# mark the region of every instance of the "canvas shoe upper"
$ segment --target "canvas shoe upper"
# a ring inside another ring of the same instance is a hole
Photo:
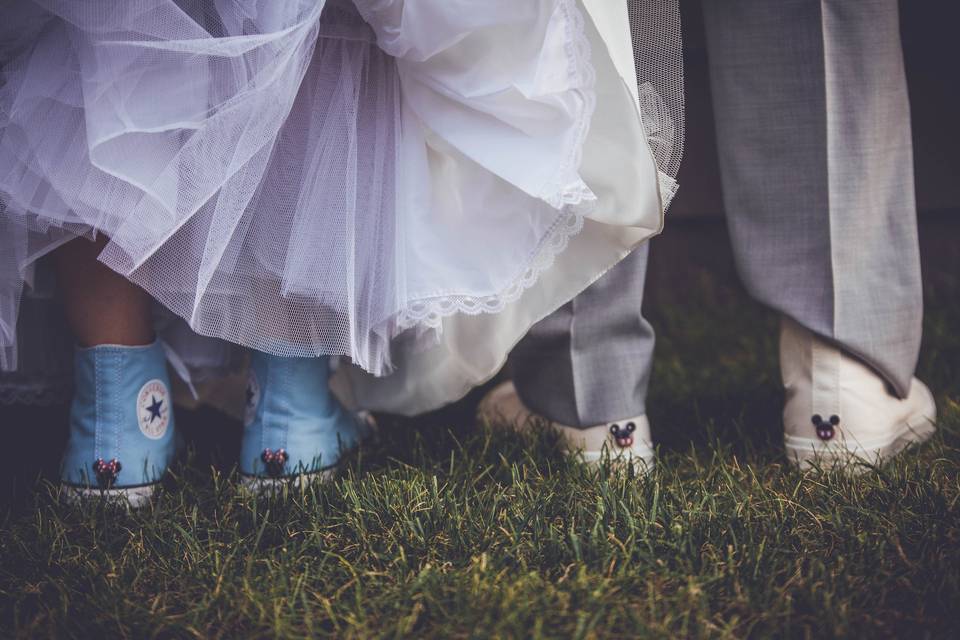
[[[501,424],[517,430],[532,428],[539,422],[546,425],[560,436],[565,450],[589,465],[599,465],[604,459],[616,463],[629,462],[639,473],[651,470],[655,463],[655,452],[653,448],[649,422],[645,415],[585,428],[576,428],[550,421],[535,414],[523,404],[512,382],[504,382],[492,390],[482,401],[478,410],[478,417],[483,422],[494,425]]]
[[[70,411],[70,433],[61,468],[61,482],[81,496],[97,494],[123,496],[134,506],[141,506],[150,498],[156,485],[169,466],[175,453],[175,424],[164,350],[158,342],[145,346],[127,346],[107,345],[76,349],[74,357],[75,389]]]
[[[784,413],[785,447],[790,461],[802,467],[810,466],[815,461],[824,466],[858,461],[873,464],[894,456],[910,444],[925,441],[935,432],[936,408],[932,394],[922,382],[913,378],[908,396],[902,399],[890,393],[884,380],[868,366],[817,336],[792,320],[784,318],[781,326],[780,349],[781,373],[786,393]]]
[[[304,475],[331,475],[345,454],[359,445],[361,441],[372,433],[372,422],[368,417],[351,413],[343,408],[328,388],[330,364],[328,357],[304,358],[289,358],[253,351],[246,395],[245,426],[241,444],[240,469],[242,474],[257,481],[281,480]]]

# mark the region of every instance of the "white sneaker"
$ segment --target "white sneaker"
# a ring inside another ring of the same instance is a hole
[[[653,469],[655,462],[655,454],[652,444],[649,421],[645,415],[587,428],[575,428],[555,423],[535,414],[523,404],[512,382],[505,382],[493,389],[481,402],[478,409],[478,420],[493,425],[504,425],[519,431],[533,427],[539,422],[543,422],[560,435],[565,449],[588,465],[595,466],[607,459],[614,463],[627,463],[632,465],[637,473],[645,473]]]
[[[870,368],[791,320],[784,317],[781,325],[780,348],[781,373],[786,393],[784,414],[785,446],[790,461],[804,469],[815,463],[826,467],[853,462],[876,464],[897,454],[910,444],[924,442],[935,432],[936,410],[934,399],[928,388],[917,379],[913,379],[907,398],[901,400],[888,392],[885,381]]]

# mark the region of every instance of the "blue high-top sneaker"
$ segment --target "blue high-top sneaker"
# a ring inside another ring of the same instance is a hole
[[[318,477],[326,479],[332,477],[343,457],[374,432],[370,416],[352,414],[342,407],[329,390],[330,363],[328,357],[306,358],[289,358],[253,351],[246,396],[245,429],[242,439],[240,458],[240,470],[246,485],[257,490],[271,490],[292,479],[303,481]]]
[[[70,414],[70,434],[61,469],[62,484],[76,497],[102,496],[125,499],[136,508],[148,502],[175,454],[174,417],[164,351],[158,341],[150,345],[133,347],[110,345],[76,349],[74,358],[75,388]]]

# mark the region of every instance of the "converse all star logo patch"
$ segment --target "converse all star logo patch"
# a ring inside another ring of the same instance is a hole
[[[145,383],[137,395],[137,414],[139,426],[142,433],[148,438],[155,440],[162,438],[165,434],[170,420],[170,397],[166,385],[158,378]]]
[[[245,393],[245,402],[244,425],[249,427],[254,421],[261,394],[260,390],[260,386],[255,374],[251,369]]]

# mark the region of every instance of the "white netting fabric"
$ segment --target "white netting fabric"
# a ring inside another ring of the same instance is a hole
[[[675,0],[629,0],[628,4],[639,88],[640,104],[649,143],[661,175],[661,191],[664,196],[664,204],[667,208],[678,187],[676,179],[684,149],[684,86],[682,32],[679,5]]]
[[[390,343],[401,331],[436,328],[444,314],[493,312],[522,294],[578,230],[594,196],[578,174],[581,148],[593,111],[593,70],[583,32],[583,8],[574,0],[484,0],[471,12],[462,2],[389,0],[37,0],[6,9],[0,44],[0,369],[16,367],[18,301],[36,260],[74,236],[109,235],[101,260],[140,285],[199,333],[286,356],[345,355],[376,375],[390,370]],[[672,1],[631,0],[643,119],[668,201],[682,145],[682,83],[677,5]]]

